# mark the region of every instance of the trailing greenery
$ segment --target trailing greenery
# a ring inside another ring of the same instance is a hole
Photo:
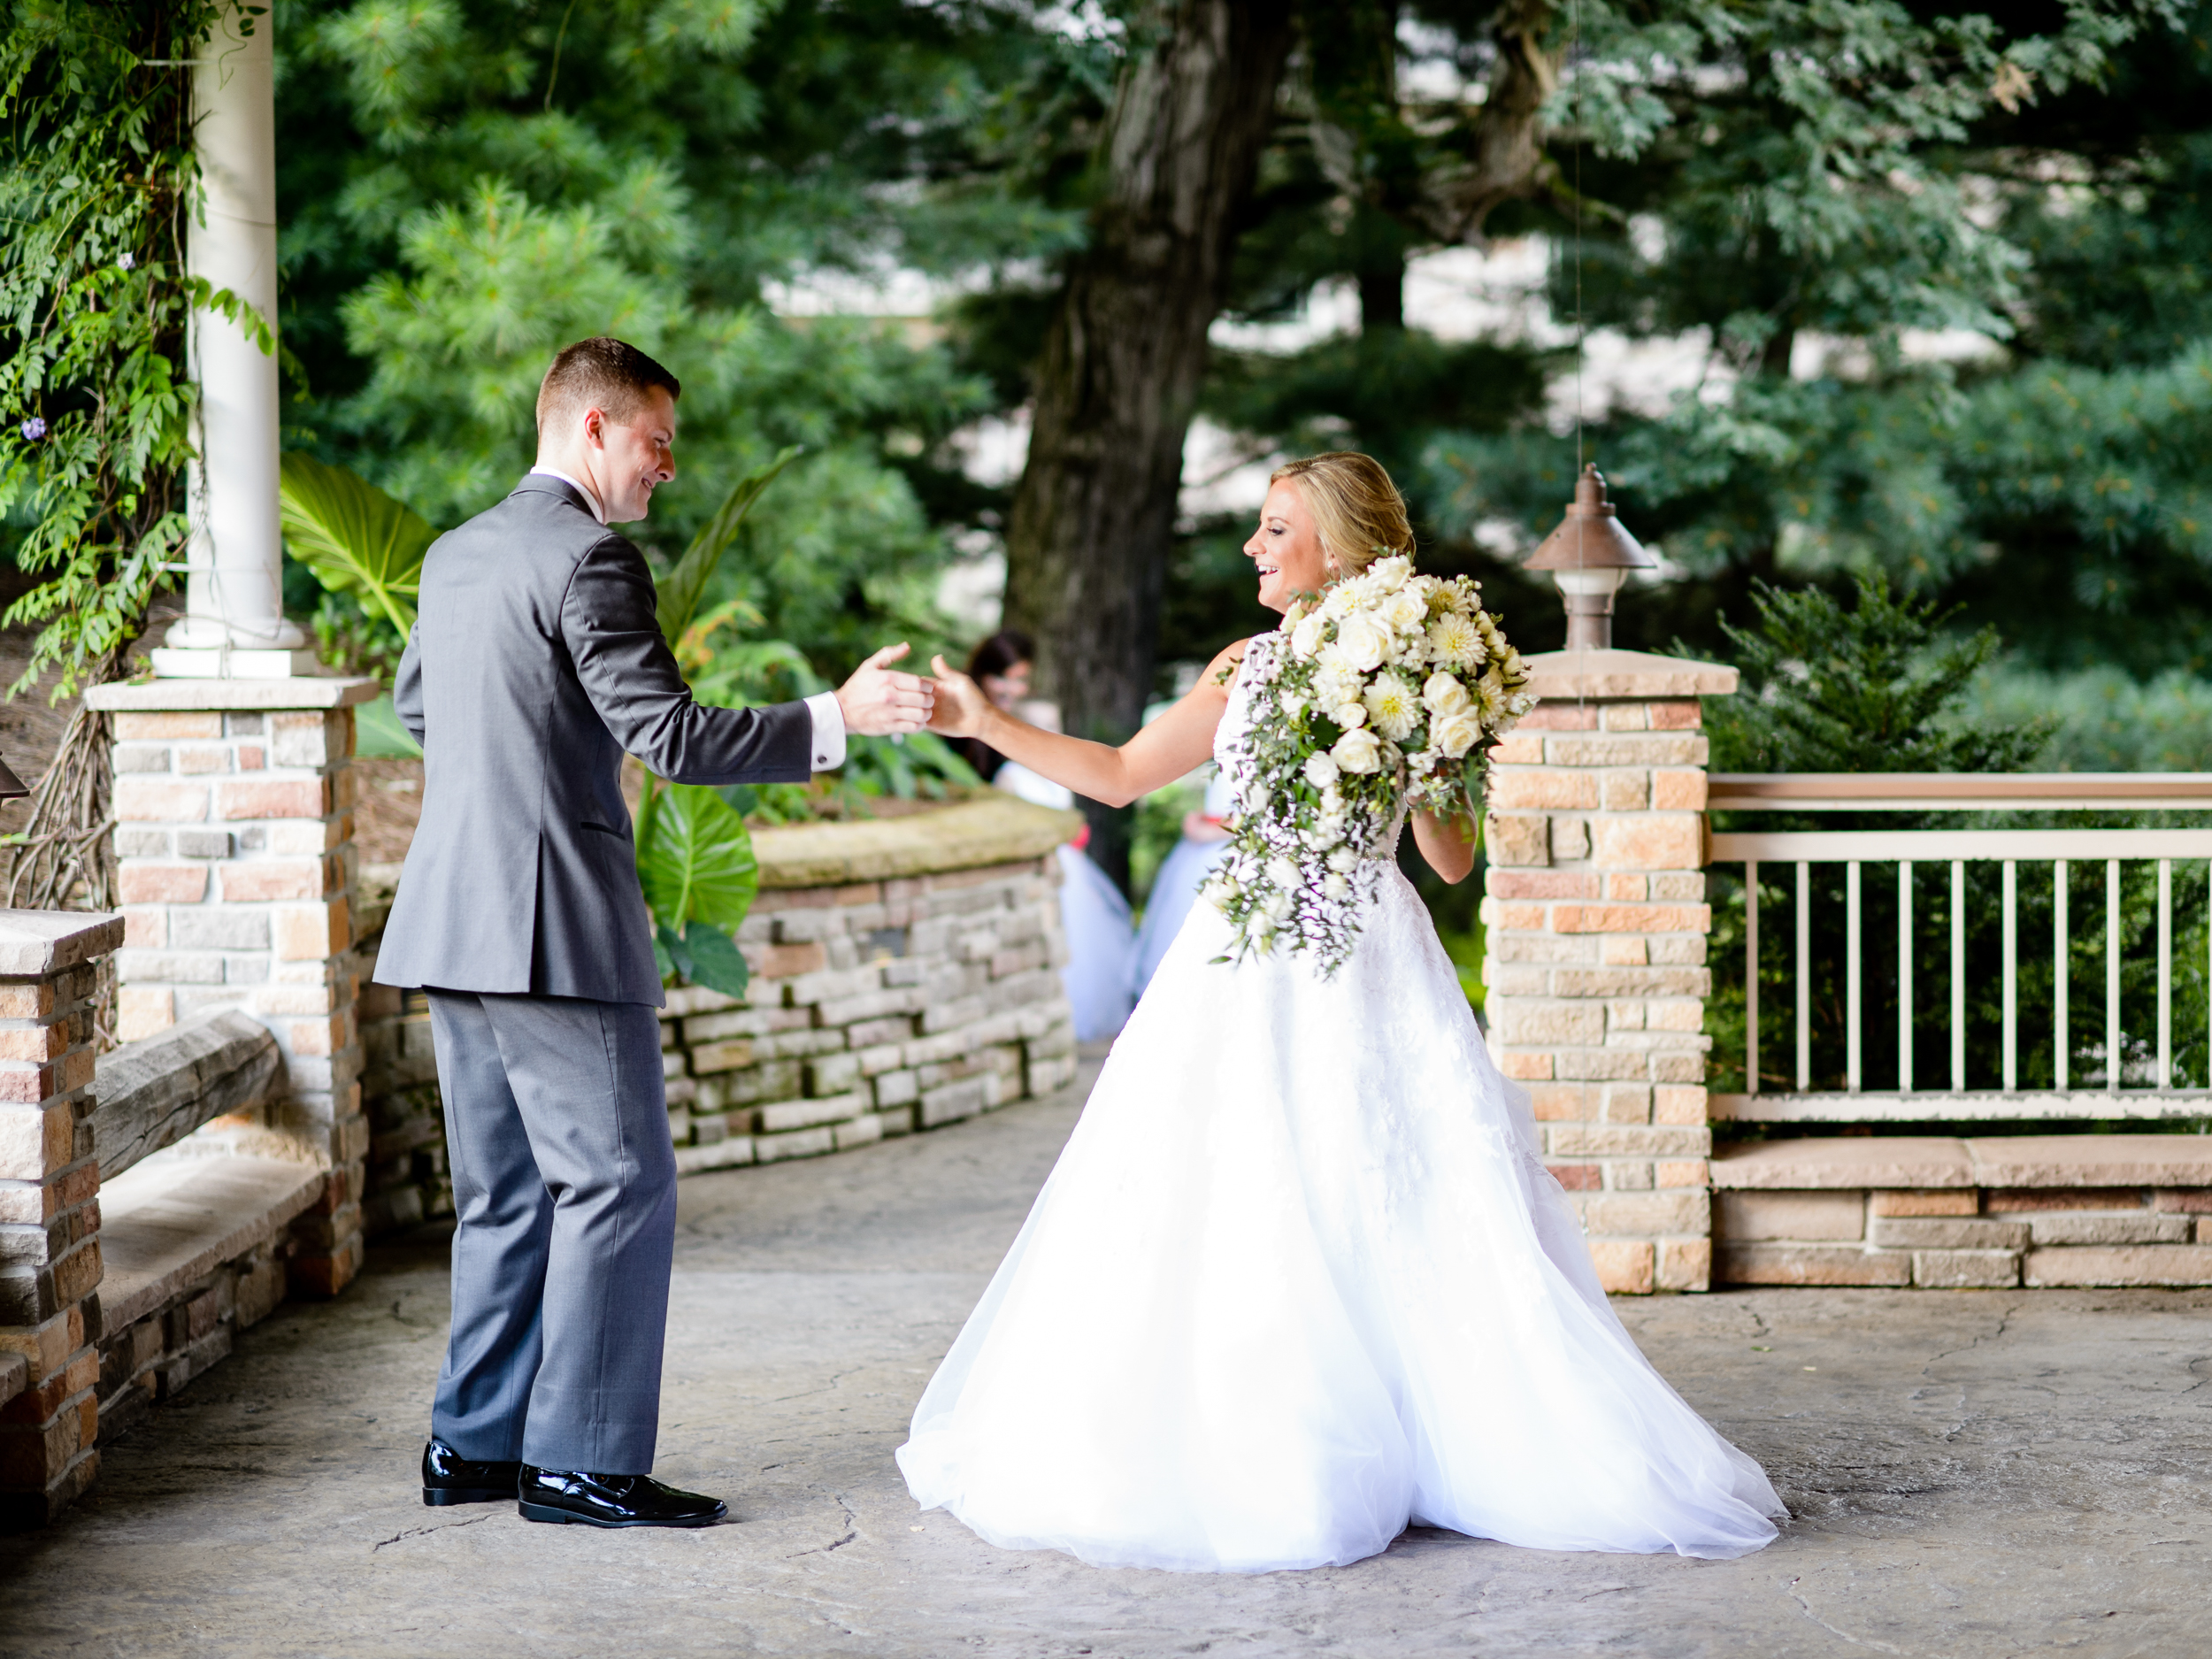
[[[17,0],[0,15],[0,545],[38,584],[7,609],[7,623],[41,625],[19,692],[58,666],[58,696],[110,676],[142,626],[147,603],[180,556],[188,529],[182,487],[195,397],[183,363],[187,325],[196,305],[240,322],[240,302],[187,274],[183,233],[197,194],[190,124],[190,62],[218,12],[204,0]],[[246,27],[266,26],[257,11]]]

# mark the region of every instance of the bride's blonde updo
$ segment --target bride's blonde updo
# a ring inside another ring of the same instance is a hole
[[[1286,464],[1271,475],[1270,483],[1294,479],[1316,526],[1325,550],[1340,577],[1355,577],[1385,552],[1413,556],[1414,540],[1403,498],[1384,468],[1370,456],[1356,452],[1328,452]]]

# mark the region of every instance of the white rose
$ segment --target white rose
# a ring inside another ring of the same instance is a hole
[[[1363,611],[1348,616],[1340,624],[1336,644],[1345,664],[1363,675],[1379,668],[1392,642],[1386,627],[1372,615]]]
[[[1358,854],[1349,847],[1341,847],[1329,855],[1328,863],[1330,869],[1340,873],[1348,873],[1355,868],[1358,862]]]
[[[1322,646],[1328,619],[1318,611],[1304,618],[1292,630],[1291,641],[1294,651],[1302,657],[1312,657]]]
[[[1447,756],[1455,759],[1464,756],[1482,735],[1481,725],[1471,710],[1440,717],[1432,728],[1432,739],[1435,746]]]
[[[1362,702],[1348,699],[1332,710],[1331,717],[1336,724],[1348,730],[1362,727],[1366,722],[1369,714]]]
[[[1430,711],[1439,715],[1449,715],[1465,711],[1471,707],[1471,700],[1463,683],[1450,673],[1440,671],[1432,675],[1423,687],[1422,700]]]
[[[1267,878],[1276,887],[1286,889],[1294,887],[1299,880],[1299,872],[1295,864],[1289,859],[1279,856],[1270,861],[1266,868]]]
[[[1382,609],[1383,614],[1394,629],[1402,633],[1413,633],[1420,630],[1427,617],[1428,608],[1425,595],[1410,588],[1402,588],[1391,596]]]
[[[1381,743],[1372,732],[1356,727],[1346,731],[1331,749],[1330,754],[1343,770],[1358,774],[1372,773],[1379,768],[1381,757]]]
[[[1340,770],[1335,761],[1326,752],[1317,752],[1307,757],[1302,769],[1303,774],[1307,780],[1317,789],[1325,789],[1337,781],[1340,774]]]
[[[1386,557],[1374,562],[1366,573],[1369,580],[1383,592],[1395,593],[1402,588],[1411,574],[1411,562],[1402,555]]]
[[[1287,921],[1292,914],[1294,902],[1294,895],[1286,890],[1279,890],[1269,895],[1263,907],[1266,915],[1278,925]]]
[[[1328,899],[1340,901],[1348,897],[1351,890],[1350,883],[1343,874],[1333,873],[1325,878],[1324,891]]]

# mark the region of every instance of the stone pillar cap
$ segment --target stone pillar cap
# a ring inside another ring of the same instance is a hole
[[[87,688],[82,702],[94,710],[111,712],[237,711],[331,709],[363,704],[381,695],[385,687],[375,677],[296,677],[263,679],[165,679],[138,682],[112,682]]]
[[[12,909],[0,910],[0,977],[44,977],[89,960],[120,947],[124,937],[124,919],[119,914]]]
[[[1638,651],[1610,649],[1564,650],[1527,656],[1524,659],[1532,673],[1528,689],[1542,700],[1621,700],[1732,695],[1738,689],[1739,675],[1736,668]]]

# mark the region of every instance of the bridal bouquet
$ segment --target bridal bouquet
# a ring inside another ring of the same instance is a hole
[[[1524,663],[1479,603],[1475,582],[1414,574],[1409,557],[1388,556],[1292,612],[1277,640],[1248,651],[1240,672],[1250,679],[1251,716],[1227,751],[1239,793],[1232,846],[1203,891],[1233,927],[1228,961],[1270,953],[1279,943],[1313,957],[1330,976],[1352,955],[1364,904],[1375,893],[1405,812],[1425,810],[1453,814],[1470,808],[1469,783],[1485,752],[1532,706]]]

